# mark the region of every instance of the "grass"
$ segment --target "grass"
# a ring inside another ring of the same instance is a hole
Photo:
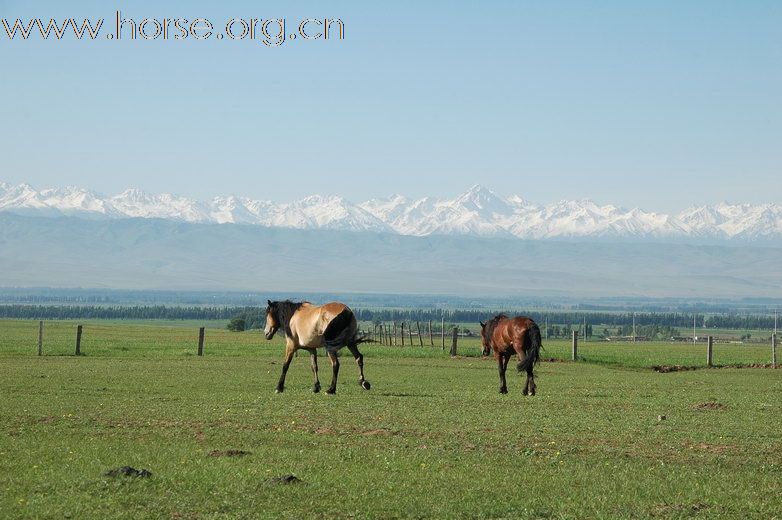
[[[108,323],[85,326],[82,357],[71,356],[75,323],[46,323],[45,357],[36,357],[37,323],[0,320],[0,518],[690,518],[782,518],[782,379],[780,371],[763,369],[719,369],[660,374],[641,368],[665,357],[665,364],[695,364],[704,349],[664,344],[622,345],[587,343],[581,349],[588,362],[543,363],[537,368],[538,396],[521,397],[522,377],[509,377],[510,395],[500,397],[494,362],[471,356],[450,359],[437,348],[365,346],[366,372],[374,387],[368,392],[358,387],[356,369],[345,352],[337,397],[310,393],[311,375],[306,354],[293,361],[285,394],[272,394],[280,370],[281,341],[265,342],[258,332],[238,334],[209,329],[204,358],[194,357],[197,329]],[[104,471],[126,465],[152,470],[150,479],[106,477]],[[566,357],[569,347],[565,343],[546,342],[546,357]],[[763,352],[715,352],[726,359],[749,359]],[[269,479],[293,473],[303,482],[284,486]],[[321,382],[330,381],[329,365],[321,355]],[[246,450],[245,456],[211,456],[229,450]],[[477,344],[460,343],[465,354],[477,354]]]

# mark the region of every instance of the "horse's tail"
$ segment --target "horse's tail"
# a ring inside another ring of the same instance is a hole
[[[535,322],[527,331],[529,339],[528,348],[525,352],[525,359],[516,366],[519,372],[527,371],[528,372],[532,370],[533,366],[539,362],[540,358],[540,351],[542,344],[540,329]]]
[[[324,331],[323,340],[323,346],[328,350],[337,350],[345,346],[355,346],[370,340],[367,338],[359,337],[356,326],[355,318],[353,312],[347,307],[331,320]]]

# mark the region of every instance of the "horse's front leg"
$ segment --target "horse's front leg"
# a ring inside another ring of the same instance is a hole
[[[364,375],[363,366],[363,356],[358,349],[356,345],[348,345],[348,348],[353,355],[356,361],[359,371],[359,383],[365,390],[369,390],[371,386],[369,382],[365,379]]]
[[[319,381],[318,374],[318,370],[317,353],[316,349],[310,350],[311,360],[311,367],[312,369],[314,382],[313,383],[313,392],[316,393],[320,392],[321,388]]]
[[[277,386],[275,392],[278,393],[282,393],[284,390],[286,375],[290,364],[295,353],[297,349],[295,345],[292,341],[288,340],[285,351],[281,375]]]
[[[336,392],[336,388],[339,370],[340,363],[336,351],[327,350],[328,356],[332,365],[332,381],[329,388],[327,389],[326,393],[333,396]]]

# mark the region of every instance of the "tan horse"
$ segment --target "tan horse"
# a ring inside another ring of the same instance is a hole
[[[534,380],[533,367],[539,360],[539,356],[541,345],[541,337],[539,327],[532,319],[522,316],[511,318],[501,313],[485,323],[481,322],[481,334],[483,349],[483,355],[487,355],[493,350],[494,356],[498,363],[500,382],[500,394],[508,393],[505,374],[510,357],[516,352],[519,361],[517,368],[519,372],[526,371],[527,379],[522,395],[535,395],[536,387]]]
[[[312,390],[316,393],[320,391],[320,383],[318,378],[317,349],[324,347],[331,362],[333,374],[332,381],[326,394],[335,394],[340,363],[337,354],[338,350],[346,345],[354,357],[359,369],[359,384],[366,390],[370,390],[370,383],[364,378],[363,365],[363,355],[359,352],[357,345],[367,340],[358,337],[358,326],[354,314],[345,304],[333,302],[320,306],[315,306],[307,302],[295,303],[288,300],[274,302],[267,300],[265,335],[267,340],[271,340],[276,332],[281,329],[285,332],[286,344],[282,373],[276,388],[277,393],[283,392],[287,371],[295,352],[301,348],[310,352],[314,381]]]

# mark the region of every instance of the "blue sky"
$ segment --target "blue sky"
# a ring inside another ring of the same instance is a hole
[[[103,34],[110,31],[117,8],[130,18],[208,18],[218,25],[233,17],[287,18],[289,34],[301,19],[335,17],[345,21],[345,41],[290,41],[275,49],[250,41],[108,41],[42,40],[8,41],[0,27],[1,180],[43,186],[73,184],[109,193],[131,186],[203,198],[226,193],[285,201],[312,193],[339,194],[356,201],[391,194],[452,196],[477,183],[540,202],[579,197],[658,210],[676,210],[698,202],[782,202],[782,3],[775,1],[605,2],[325,2],[68,2],[0,1],[0,18],[106,18]]]

